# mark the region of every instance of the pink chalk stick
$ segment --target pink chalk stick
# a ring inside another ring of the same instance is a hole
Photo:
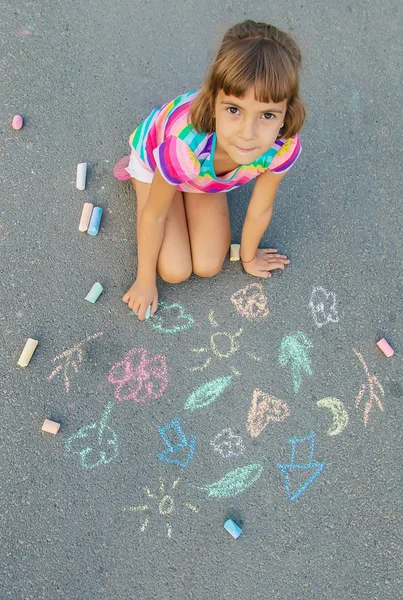
[[[79,232],[83,232],[87,231],[88,227],[90,221],[93,208],[93,204],[91,203],[84,203],[80,220],[79,227]]]
[[[13,129],[18,130],[22,128],[23,124],[23,118],[22,116],[17,114],[13,117],[12,124]]]
[[[394,352],[392,348],[388,343],[385,338],[383,338],[377,342],[377,345],[380,349],[386,356],[387,357],[389,357],[393,356]]]

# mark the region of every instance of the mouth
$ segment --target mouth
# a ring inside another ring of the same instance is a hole
[[[255,147],[253,148],[247,149],[241,148],[237,146],[234,147],[240,152],[243,153],[249,153],[257,149]]]

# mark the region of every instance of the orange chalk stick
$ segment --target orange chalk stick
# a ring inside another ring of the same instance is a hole
[[[230,249],[230,261],[239,261],[240,259],[240,244],[231,244]]]
[[[377,345],[380,349],[386,356],[387,357],[389,357],[393,356],[394,352],[392,348],[388,343],[385,338],[383,338],[377,342]]]
[[[93,204],[91,203],[84,203],[80,220],[79,227],[79,232],[83,232],[87,231],[88,227],[90,221],[93,208]]]
[[[29,337],[21,354],[17,364],[22,367],[26,367],[29,363],[36,348],[38,344],[38,341],[30,338]]]
[[[42,426],[42,431],[55,435],[58,431],[60,427],[60,424],[47,419],[46,418]]]

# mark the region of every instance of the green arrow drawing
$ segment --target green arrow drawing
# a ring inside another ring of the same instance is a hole
[[[306,338],[302,332],[298,332],[294,335],[285,336],[281,342],[279,357],[279,362],[284,366],[289,365],[291,371],[293,382],[293,387],[295,394],[300,390],[302,375],[304,373],[311,376],[312,372],[310,364],[310,360],[308,354],[308,349],[312,347],[310,340]]]

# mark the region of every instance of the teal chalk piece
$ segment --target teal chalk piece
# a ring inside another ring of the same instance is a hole
[[[263,472],[263,466],[259,464],[250,464],[229,472],[221,479],[209,485],[200,487],[195,486],[208,492],[208,496],[219,498],[233,497],[246,490],[259,479]]]
[[[94,207],[91,215],[91,219],[87,231],[89,235],[95,236],[97,235],[99,231],[102,214],[102,208],[100,207]]]
[[[240,527],[231,519],[227,519],[224,524],[224,528],[231,534],[234,539],[236,539],[241,535],[242,531]]]
[[[85,298],[88,302],[95,303],[102,292],[103,290],[103,286],[98,282],[96,282],[92,287],[90,291]]]
[[[285,477],[285,489],[288,500],[296,500],[318,476],[321,473],[325,466],[325,462],[313,462],[314,448],[314,439],[315,435],[312,431],[310,435],[304,438],[291,438],[289,441],[292,447],[291,454],[291,461],[287,464],[278,464],[278,468],[281,470]],[[295,455],[297,447],[301,445],[305,447],[306,443],[310,445],[309,459],[308,463],[302,464],[295,462]],[[293,491],[291,490],[292,474],[294,473],[298,473],[298,488]],[[304,471],[307,476],[305,482],[301,485],[301,478],[300,476]]]
[[[312,372],[310,364],[310,360],[308,354],[308,349],[312,347],[310,340],[306,338],[302,332],[298,332],[294,335],[285,336],[281,342],[279,357],[279,361],[283,367],[289,364],[291,371],[293,383],[293,388],[295,393],[299,392],[301,384],[302,376],[304,373],[311,376]]]
[[[180,424],[179,419],[173,419],[170,423],[162,427],[159,427],[160,434],[167,446],[166,450],[158,456],[159,459],[166,462],[184,467],[188,465],[194,454],[196,439],[193,435],[188,440],[182,430]],[[172,444],[168,437],[167,433],[170,429],[174,430],[179,439],[179,443]],[[186,459],[182,459],[182,460],[176,457],[182,450],[188,448]]]
[[[212,403],[220,396],[230,383],[232,379],[231,375],[226,377],[221,377],[206,383],[202,385],[193,392],[189,396],[185,403],[184,409],[193,411],[208,405]]]

